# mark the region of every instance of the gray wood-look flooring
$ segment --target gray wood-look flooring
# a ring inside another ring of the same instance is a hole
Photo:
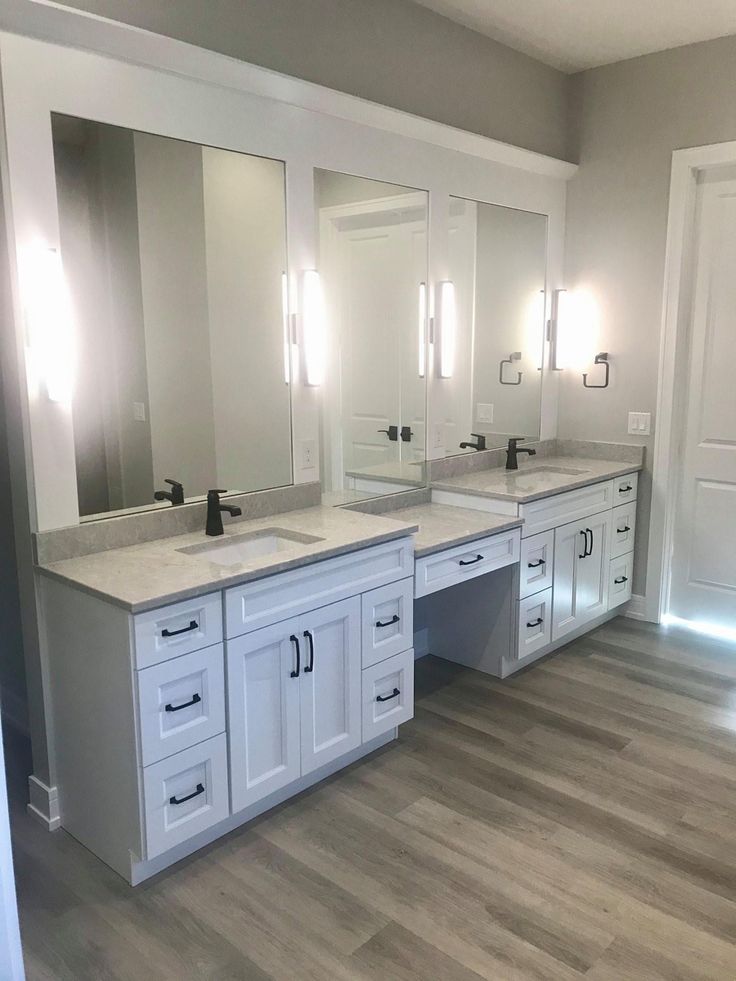
[[[24,814],[23,763],[18,755],[12,814],[23,939],[29,979],[319,979],[512,979],[518,981],[736,979],[736,647],[618,618],[518,677],[502,682],[433,658],[417,663],[417,715],[392,745],[133,891],[64,832],[49,835]]]

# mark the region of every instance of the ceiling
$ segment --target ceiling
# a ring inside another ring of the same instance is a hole
[[[414,0],[419,3],[449,18],[566,72],[573,72],[653,52],[736,33],[736,0]]]

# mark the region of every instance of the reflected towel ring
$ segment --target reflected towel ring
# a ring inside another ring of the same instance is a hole
[[[521,384],[523,372],[517,370],[517,379],[514,381],[506,381],[503,376],[504,372],[504,365],[508,364],[512,365],[514,361],[518,361],[521,360],[521,352],[517,351],[510,354],[509,358],[501,360],[499,367],[499,382],[503,385],[511,385],[516,386]]]

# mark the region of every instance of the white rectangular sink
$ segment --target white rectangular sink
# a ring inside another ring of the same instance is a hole
[[[581,475],[588,473],[590,471],[583,469],[578,469],[539,465],[541,466],[526,467],[518,471],[509,473],[508,476],[513,477],[520,477],[542,473],[554,475],[574,476]]]
[[[325,540],[319,537],[276,527],[263,529],[251,533],[224,536],[216,541],[192,545],[177,550],[182,553],[196,556],[221,566],[232,566],[248,562],[253,559],[292,549],[295,545],[316,543]]]

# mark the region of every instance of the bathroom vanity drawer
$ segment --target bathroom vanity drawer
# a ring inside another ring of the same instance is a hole
[[[145,832],[148,860],[225,819],[229,814],[226,737],[222,734],[143,769]]]
[[[362,610],[362,667],[365,668],[405,651],[413,645],[413,578],[408,578],[365,593],[361,596]]]
[[[608,603],[608,608],[611,609],[631,599],[632,591],[633,563],[633,551],[610,561],[610,568]]]
[[[365,742],[411,719],[414,713],[414,650],[410,649],[363,670],[362,675],[362,737]]]
[[[544,591],[518,601],[518,635],[517,656],[520,660],[540,650],[551,643],[552,613],[552,587]]]
[[[539,592],[552,586],[553,577],[554,531],[549,531],[532,537],[522,539],[520,553],[520,597],[523,598]]]
[[[611,553],[612,559],[633,551],[635,534],[636,518],[636,500],[614,508],[612,514]]]
[[[142,764],[147,766],[225,731],[225,705],[223,644],[180,656],[137,672],[138,708]]]
[[[634,472],[614,480],[613,503],[614,507],[621,504],[636,500],[637,496],[638,482],[638,473]]]
[[[329,604],[400,579],[412,576],[414,569],[413,542],[411,538],[402,538],[326,560],[312,563],[308,566],[228,589],[225,594],[226,637],[231,638],[253,630]]]
[[[454,547],[417,559],[415,573],[415,597],[421,597],[514,563],[519,561],[520,543],[519,528],[477,540],[461,546]]]
[[[551,529],[611,508],[613,499],[613,481],[608,480],[528,503],[519,505],[519,516],[524,518],[525,523],[522,527],[522,537],[529,537]]]
[[[189,652],[220,643],[223,638],[221,593],[213,593],[143,613],[134,617],[135,655],[136,667],[140,669]]]

